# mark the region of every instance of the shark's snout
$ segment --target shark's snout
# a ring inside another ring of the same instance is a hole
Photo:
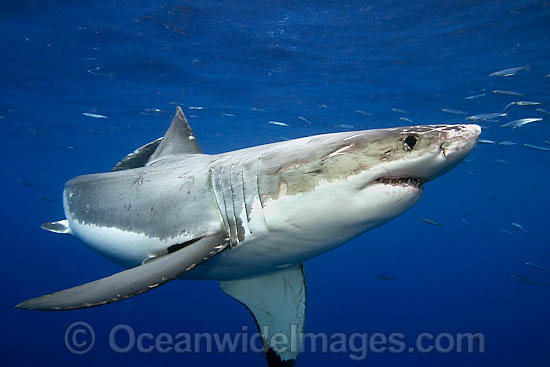
[[[471,150],[475,144],[481,132],[481,126],[474,124],[469,124],[465,125],[456,125],[453,129],[448,131],[445,138],[447,145],[452,146],[454,145],[456,149],[460,150],[469,149]]]
[[[465,124],[461,125],[452,125],[442,128],[443,132],[441,135],[440,153],[434,161],[431,172],[425,176],[426,181],[432,180],[449,171],[457,165],[472,151],[478,139],[481,132],[481,126],[474,124]]]
[[[467,125],[456,125],[445,134],[444,141],[441,147],[442,153],[450,165],[455,162],[458,163],[464,159],[471,151],[474,147],[478,139],[481,132],[481,126],[473,124],[469,124]]]

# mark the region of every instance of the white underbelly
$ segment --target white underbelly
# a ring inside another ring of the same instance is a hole
[[[299,240],[288,232],[271,232],[266,235],[245,241],[239,246],[225,251],[214,258],[202,264],[195,269],[184,275],[183,279],[225,280],[241,278],[274,271],[298,264],[321,253],[329,250],[339,244],[322,244],[315,242]],[[103,227],[92,225],[82,224],[72,219],[70,223],[72,233],[94,250],[111,261],[127,268],[140,265],[143,260],[164,253],[169,246],[175,242],[182,243],[191,239],[189,238],[170,239],[170,242],[146,236],[145,234],[123,231],[114,227]]]
[[[173,240],[170,242],[147,236],[142,233],[137,233],[128,231],[124,231],[114,227],[105,227],[79,223],[78,221],[69,219],[70,226],[72,234],[81,240],[92,249],[113,262],[127,268],[133,267],[141,264],[143,260],[166,252],[167,247],[174,243]],[[183,238],[175,240],[180,243],[188,241],[190,239]]]
[[[210,279],[227,280],[243,278],[275,271],[294,266],[331,249],[340,244],[325,244],[301,242],[281,234],[272,234],[264,238],[258,238],[246,241],[238,247],[227,250],[183,276],[187,279]]]

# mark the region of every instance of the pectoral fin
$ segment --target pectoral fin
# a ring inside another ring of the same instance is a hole
[[[70,310],[102,305],[126,299],[153,289],[179,276],[216,255],[228,247],[228,242],[222,234],[204,237],[193,243],[176,251],[163,256],[158,259],[102,279],[72,288],[25,301],[15,306],[16,308],[47,311],[56,310]]]
[[[253,315],[261,334],[269,366],[293,366],[301,347],[301,337],[303,333],[305,318],[305,299],[306,295],[303,265],[282,271],[261,276],[237,280],[219,282],[223,291],[245,305]],[[287,343],[281,342],[280,334],[285,334]]]

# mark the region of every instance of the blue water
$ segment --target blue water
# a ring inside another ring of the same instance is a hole
[[[136,2],[132,1],[5,1],[0,4],[0,104],[3,168],[0,174],[3,196],[1,273],[2,279],[0,355],[2,365],[100,366],[122,364],[137,366],[182,365],[265,365],[262,353],[113,353],[107,335],[116,324],[128,324],[138,333],[239,333],[245,325],[253,333],[256,325],[246,309],[220,291],[217,282],[177,281],[141,296],[107,306],[71,312],[47,313],[12,310],[22,300],[103,277],[121,270],[74,239],[40,230],[40,223],[63,218],[61,195],[64,182],[77,175],[110,170],[119,159],[137,147],[164,134],[178,104],[184,108],[204,152],[214,153],[321,133],[405,125],[404,116],[419,124],[464,122],[464,116],[442,113],[441,108],[457,109],[473,114],[500,112],[510,101],[525,100],[550,103],[550,2],[541,1],[376,1],[372,2],[294,1],[217,2],[213,1]],[[500,122],[483,122],[482,139],[516,141],[517,146],[478,145],[465,162],[446,175],[426,185],[423,200],[401,217],[305,264],[308,290],[306,331],[317,333],[403,333],[411,340],[421,333],[481,332],[485,337],[485,353],[370,353],[365,361],[354,361],[345,353],[302,353],[298,365],[442,366],[488,366],[547,365],[550,358],[550,287],[550,273],[524,265],[526,261],[550,268],[548,225],[550,152],[526,149],[524,143],[550,147],[550,118],[531,107],[514,106]],[[96,335],[95,347],[86,355],[73,355],[63,342],[66,328],[76,320],[92,324]],[[542,121],[515,130],[497,128],[501,123],[524,117],[545,117]],[[493,71],[529,65],[529,69],[511,77],[489,77]],[[494,88],[524,93],[521,98],[494,94]],[[509,276],[517,273],[538,283],[530,286]],[[382,281],[376,274],[395,275],[396,280]],[[419,219],[428,218],[444,224],[436,227]],[[101,114],[109,118],[86,117],[83,113]],[[271,120],[284,122],[290,126],[268,125]],[[408,110],[410,115],[395,113],[392,108]],[[519,222],[526,232],[510,225]],[[485,93],[482,98],[464,98]]]

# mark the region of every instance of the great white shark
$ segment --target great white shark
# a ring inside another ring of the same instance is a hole
[[[36,310],[70,310],[102,305],[122,300],[150,290],[176,278],[220,280],[222,290],[242,303],[251,311],[262,335],[269,365],[292,365],[298,355],[305,318],[305,283],[303,262],[330,250],[367,231],[391,220],[413,206],[423,194],[423,185],[453,168],[470,153],[482,129],[474,124],[413,126],[326,134],[275,143],[214,155],[203,154],[182,110],[178,106],[175,118],[164,136],[138,149],[121,160],[111,172],[79,176],[66,182],[63,198],[66,219],[43,224],[43,228],[52,232],[71,234],[108,259],[129,269],[103,279],[22,302],[16,308]],[[279,333],[288,336],[286,343],[273,343],[269,337]]]

